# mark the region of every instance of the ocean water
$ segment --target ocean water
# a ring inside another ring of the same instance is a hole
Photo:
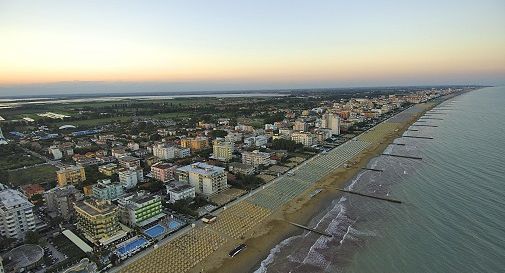
[[[361,171],[346,188],[362,192],[404,201],[403,205],[358,196],[346,195],[336,200],[324,211],[312,219],[311,225],[332,234],[332,238],[306,233],[286,239],[271,250],[270,254],[254,272],[258,273],[273,272],[441,272],[505,272],[505,87],[493,87],[470,92],[444,102],[436,108],[440,114],[432,114],[431,118],[443,118],[439,120],[431,119],[417,125],[435,125],[439,127],[411,127],[420,131],[408,131],[404,135],[427,136],[434,139],[398,138],[395,143],[405,143],[405,146],[390,145],[384,153],[415,156],[423,160],[381,156],[370,161],[368,166],[384,170],[383,172]]]

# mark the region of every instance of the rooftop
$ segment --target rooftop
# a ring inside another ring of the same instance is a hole
[[[111,203],[112,202],[107,201],[92,199],[87,199],[89,200],[80,201],[76,203],[75,204],[76,207],[82,210],[88,214],[92,216],[94,216],[102,214],[106,214],[114,212],[116,210],[116,206]]]
[[[179,171],[189,172],[201,174],[206,175],[214,173],[220,173],[224,171],[224,168],[219,167],[211,165],[201,162],[195,162],[197,163],[190,164],[177,169]]]
[[[18,191],[11,189],[7,189],[0,191],[0,209],[4,209],[4,208],[8,209],[21,205],[26,205],[32,207],[33,207],[33,204],[29,202],[25,196],[21,193]]]

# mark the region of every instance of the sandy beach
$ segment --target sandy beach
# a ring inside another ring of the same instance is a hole
[[[348,168],[340,167],[313,185],[302,194],[259,223],[248,233],[243,236],[247,249],[234,258],[228,257],[228,252],[236,246],[238,242],[230,241],[225,244],[189,272],[211,272],[215,273],[234,272],[253,272],[268,255],[271,249],[283,240],[292,236],[303,233],[301,229],[286,222],[289,221],[307,225],[311,219],[321,211],[327,208],[331,202],[342,195],[336,188],[342,188],[373,158],[381,154],[391,142],[403,134],[406,129],[428,110],[432,108],[434,103],[424,104],[424,111],[414,114],[408,119],[398,124],[397,129],[391,132],[379,142],[374,143],[365,150],[352,159],[352,164]],[[323,190],[315,196],[311,196],[313,192],[318,189]]]

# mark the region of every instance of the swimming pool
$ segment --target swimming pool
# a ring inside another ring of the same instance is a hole
[[[176,230],[182,226],[184,224],[180,221],[176,220],[173,219],[169,221],[167,225],[168,225],[168,227],[171,231]]]
[[[137,239],[127,243],[126,244],[122,246],[117,248],[117,253],[121,256],[125,256],[136,251],[144,246],[148,244],[148,242],[145,238],[141,237],[137,238]]]
[[[163,226],[159,224],[156,225],[144,231],[145,234],[151,238],[155,238],[166,233],[166,228]]]

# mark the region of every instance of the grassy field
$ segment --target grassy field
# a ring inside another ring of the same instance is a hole
[[[27,169],[21,169],[13,171],[9,171],[9,182],[14,186],[19,186],[29,184],[34,184],[45,183],[51,181],[56,181],[56,174],[57,168],[51,165],[40,165],[40,166],[25,168]]]
[[[44,161],[27,153],[20,148],[16,146],[12,145],[2,145],[0,148],[0,169],[4,170],[8,170],[31,166],[36,164],[43,163]]]

